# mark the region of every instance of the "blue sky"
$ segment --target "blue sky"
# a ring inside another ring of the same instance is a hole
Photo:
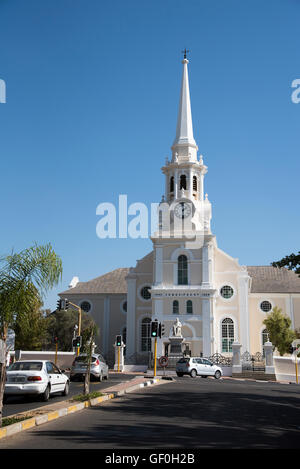
[[[96,206],[107,201],[117,204],[119,194],[127,194],[129,202],[159,202],[164,190],[164,179],[160,169],[170,151],[175,134],[181,75],[181,52],[185,47],[191,50],[189,69],[194,135],[208,169],[205,181],[205,189],[213,206],[213,228],[219,247],[246,265],[264,265],[299,250],[299,191],[300,105],[291,101],[291,82],[300,77],[299,32],[300,0],[211,0],[104,1],[100,0],[0,0],[0,79],[6,80],[7,102],[0,105],[1,190],[1,254],[22,249],[33,244],[50,242],[63,261],[63,282],[45,298],[45,307],[55,308],[58,292],[64,290],[74,275],[85,281],[118,267],[132,266],[152,248],[150,239],[100,240],[96,235]]]

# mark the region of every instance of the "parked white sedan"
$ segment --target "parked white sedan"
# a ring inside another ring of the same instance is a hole
[[[64,395],[68,395],[69,391],[69,379],[53,362],[42,360],[29,360],[27,361],[18,361],[10,365],[6,372],[6,381],[4,393],[4,397],[20,395],[37,395],[44,401],[48,401],[50,394],[61,392]]]
[[[189,374],[193,379],[198,375],[203,376],[201,377],[213,376],[217,379],[221,378],[223,373],[221,368],[215,365],[207,359],[200,357],[189,357],[185,358],[181,358],[176,365],[176,370],[177,376],[182,376],[185,374]]]

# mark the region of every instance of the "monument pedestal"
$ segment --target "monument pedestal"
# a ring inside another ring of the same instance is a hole
[[[183,352],[182,351],[182,343],[184,340],[184,338],[182,337],[176,337],[173,336],[169,337],[170,344],[169,355],[170,357],[175,356],[182,356]]]

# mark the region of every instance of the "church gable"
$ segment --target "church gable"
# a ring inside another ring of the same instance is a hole
[[[215,272],[217,273],[230,272],[237,272],[242,271],[245,269],[238,263],[238,259],[236,259],[232,257],[220,249],[216,247],[215,254]]]

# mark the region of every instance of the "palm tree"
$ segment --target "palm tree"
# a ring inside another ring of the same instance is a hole
[[[17,314],[28,314],[44,294],[61,280],[62,274],[62,262],[60,258],[54,251],[50,243],[45,245],[35,245],[24,250],[18,253],[13,253],[0,258],[0,337],[4,354],[4,362],[2,366],[0,381],[0,428],[2,424],[2,414],[6,369],[6,359],[7,355],[6,346],[6,342],[8,330],[15,320]]]

